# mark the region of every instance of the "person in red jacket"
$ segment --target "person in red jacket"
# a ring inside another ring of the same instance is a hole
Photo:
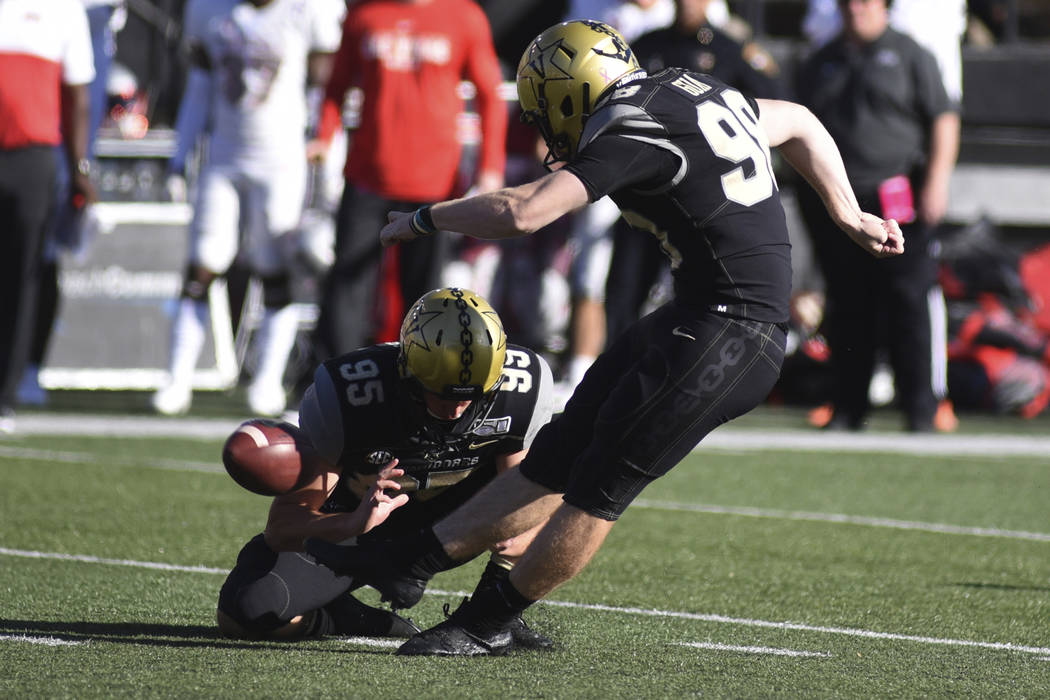
[[[382,252],[376,234],[385,225],[387,212],[439,201],[458,194],[461,144],[457,131],[465,103],[458,90],[462,80],[475,85],[474,108],[480,118],[481,140],[472,187],[480,193],[497,189],[503,185],[507,107],[497,92],[502,78],[487,18],[474,0],[363,0],[350,4],[343,26],[343,36],[323,98],[317,137],[307,149],[312,158],[323,158],[336,130],[341,128],[344,99],[353,85],[364,93],[359,122],[348,143],[344,191],[337,216],[335,261],[323,286],[315,344],[318,357],[330,357],[374,342]],[[439,236],[428,245],[402,250],[398,259],[400,298],[410,300],[441,285],[440,274],[447,255]]]
[[[89,86],[95,75],[90,35],[83,5],[73,0],[40,3],[29,0],[0,1],[0,229],[5,253],[0,262],[0,296],[4,301],[0,316],[0,432],[13,432],[16,393],[29,353],[35,320],[44,237],[55,204],[56,164],[54,149],[63,143],[68,157],[71,205],[78,209],[96,200],[88,157],[88,130]]]

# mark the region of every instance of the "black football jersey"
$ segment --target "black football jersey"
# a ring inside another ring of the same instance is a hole
[[[768,322],[787,321],[791,276],[790,243],[766,136],[758,121],[758,107],[754,100],[708,75],[672,68],[617,88],[588,119],[581,138],[578,156],[565,166],[582,180],[592,201],[609,194],[631,226],[655,235],[671,261],[677,301],[736,317]]]
[[[539,428],[550,420],[553,407],[553,385],[550,367],[542,357],[524,347],[508,344],[502,382],[491,401],[477,400],[458,421],[439,421],[428,414],[409,380],[401,378],[397,362],[399,348],[396,342],[367,347],[324,362],[315,372],[314,384],[307,390],[300,408],[300,425],[322,455],[342,468],[340,480],[324,510],[336,511],[355,507],[364,491],[374,482],[375,474],[394,457],[406,474],[400,479],[403,491],[414,501],[432,500],[453,485],[470,484],[472,493],[495,475],[495,457],[515,453],[529,447]]]

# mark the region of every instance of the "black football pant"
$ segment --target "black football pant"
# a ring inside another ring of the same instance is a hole
[[[56,164],[53,146],[40,146],[0,151],[0,238],[4,246],[4,254],[0,258],[0,331],[0,409],[13,409],[17,390],[29,353],[35,327],[40,268],[43,256],[44,235],[54,206]]]
[[[786,332],[781,324],[736,319],[713,312],[686,308],[672,301],[646,316],[614,340],[612,344],[591,366],[561,414],[541,429],[520,468],[524,477],[563,495],[566,502],[596,517],[615,521],[646,485],[678,464],[711,430],[761,404],[776,383],[783,360]]]
[[[317,359],[324,360],[375,343],[380,306],[389,303],[389,299],[380,298],[382,251],[378,233],[386,225],[388,211],[412,211],[425,203],[392,200],[356,187],[347,182],[337,215],[335,260],[323,285],[315,342]],[[397,246],[400,291],[404,305],[411,304],[426,292],[439,287],[448,249],[447,236],[441,233]]]

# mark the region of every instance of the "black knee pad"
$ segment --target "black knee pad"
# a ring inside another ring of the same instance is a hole
[[[263,290],[263,302],[265,307],[273,309],[278,309],[288,305],[293,301],[290,276],[286,273],[263,277],[261,279]]]
[[[257,535],[241,550],[235,567],[220,590],[218,608],[253,634],[261,634],[282,626],[295,617],[319,608],[347,590],[351,584],[351,578],[338,575],[304,555],[279,554],[268,547],[262,535]]]
[[[285,623],[276,612],[287,606],[287,591],[281,592],[280,581],[269,575],[277,559],[277,554],[266,545],[262,535],[257,535],[243,547],[238,556],[237,565],[229,575],[220,590],[218,608],[251,633],[260,634],[277,628]]]

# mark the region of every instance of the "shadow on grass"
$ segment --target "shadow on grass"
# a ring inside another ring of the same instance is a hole
[[[954,587],[1007,591],[1028,592],[1050,592],[1050,586],[1019,585],[1001,584],[981,582],[953,582],[946,585]]]
[[[0,618],[0,634],[31,636],[36,635],[58,636],[67,641],[96,641],[120,644],[182,648],[180,647],[230,649],[267,649],[286,648],[290,644],[304,644],[325,641],[316,639],[279,641],[275,640],[248,641],[222,637],[216,627],[208,626],[126,622],[116,623],[69,621],[16,620]],[[354,648],[323,649],[329,651],[388,655],[392,652],[387,649],[366,649]]]

